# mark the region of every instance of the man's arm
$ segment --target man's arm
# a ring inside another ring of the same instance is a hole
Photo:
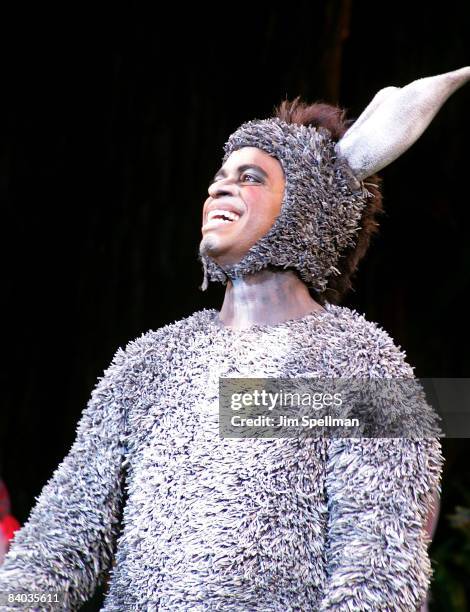
[[[328,570],[327,585],[319,610],[349,611],[354,610],[392,610],[396,612],[419,610],[426,597],[432,572],[427,549],[429,541],[426,526],[429,511],[436,492],[440,492],[440,478],[442,466],[441,444],[437,438],[410,439],[402,438],[370,438],[366,439],[333,439],[329,441],[326,484],[329,514],[327,560]]]
[[[327,448],[325,491],[328,507],[327,558],[327,581],[319,610],[345,610],[409,612],[418,611],[425,600],[432,574],[428,550],[430,540],[428,519],[441,492],[440,485],[443,463],[437,416],[429,405],[404,353],[384,330],[360,317],[356,317],[346,338],[345,352],[353,362],[354,371],[360,382],[372,381],[367,396],[373,409],[365,421],[371,425],[376,437],[362,438],[331,438],[326,440]],[[390,436],[393,431],[400,437],[378,437],[382,433]],[[384,385],[386,378],[391,386]]]
[[[98,381],[78,424],[76,438],[69,452],[40,493],[26,523],[15,535],[0,571],[0,610],[12,609],[2,605],[8,593],[23,592],[58,592],[65,597],[63,609],[73,610],[89,599],[111,565],[114,545],[118,532],[123,490],[123,463],[126,445],[126,409],[128,402],[125,385],[126,353],[120,348],[116,353],[111,364]]]

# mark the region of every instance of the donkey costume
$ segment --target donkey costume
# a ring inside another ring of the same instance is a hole
[[[147,332],[118,351],[97,384],[79,422],[75,444],[41,492],[26,524],[17,532],[0,573],[0,593],[58,591],[64,599],[63,610],[77,610],[92,594],[106,574],[110,576],[103,612],[201,610],[248,611],[366,610],[417,611],[425,599],[431,576],[424,526],[433,495],[440,490],[442,459],[439,438],[219,439],[218,380],[220,376],[253,377],[412,378],[414,372],[386,332],[354,311],[326,303],[324,311],[274,325],[256,325],[243,330],[222,327],[216,310],[202,310],[181,321]],[[384,88],[336,145],[325,130],[286,124],[276,119],[246,123],[228,139],[226,156],[241,146],[256,146],[277,157],[285,170],[286,186],[282,210],[271,230],[232,269],[224,269],[204,256],[205,279],[222,281],[271,266],[296,269],[306,283],[322,291],[344,248],[354,240],[364,206],[365,188],[361,180],[391,162],[419,137],[448,96],[470,78],[470,68],[416,81],[404,88]]]

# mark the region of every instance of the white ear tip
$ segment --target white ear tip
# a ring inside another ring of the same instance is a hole
[[[448,74],[454,74],[458,78],[464,80],[465,82],[469,80],[470,80],[470,66],[466,66],[456,70]]]
[[[428,79],[419,79],[422,81],[429,80],[442,81],[449,88],[449,92],[452,93],[468,82],[470,81],[470,66],[466,66],[456,70],[452,71],[433,77],[428,77]]]

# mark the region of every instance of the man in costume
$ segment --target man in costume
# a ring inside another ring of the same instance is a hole
[[[64,609],[77,610],[106,576],[109,581],[103,611],[222,610],[226,611],[351,610],[419,611],[425,599],[431,576],[425,527],[435,494],[440,492],[442,457],[438,438],[384,438],[240,439],[219,437],[218,377],[235,377],[413,378],[413,370],[387,333],[354,311],[329,303],[324,292],[344,289],[367,243],[379,205],[377,183],[364,181],[400,155],[420,136],[445,100],[470,77],[470,67],[419,80],[403,88],[390,87],[380,91],[356,122],[347,131],[336,112],[317,105],[311,125],[295,123],[305,109],[299,104],[281,106],[278,117],[244,124],[227,140],[223,164],[210,188],[203,212],[203,236],[200,249],[206,279],[228,283],[222,311],[203,310],[170,325],[147,332],[118,351],[95,388],[81,418],[73,446],[42,491],[25,525],[16,533],[0,573],[0,592],[57,590],[64,598]],[[427,418],[426,406],[417,407],[417,418]]]

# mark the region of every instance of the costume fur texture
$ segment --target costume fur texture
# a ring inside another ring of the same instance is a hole
[[[347,308],[326,304],[326,310],[275,325],[236,329],[221,326],[216,310],[203,310],[170,325],[147,332],[118,351],[97,384],[79,422],[75,444],[41,492],[26,524],[16,533],[0,574],[0,592],[56,590],[66,595],[63,610],[78,610],[108,574],[110,579],[102,612],[213,611],[373,611],[408,612],[419,609],[426,595],[432,573],[427,551],[426,518],[434,492],[440,490],[442,459],[439,438],[220,439],[218,427],[218,376],[274,377],[413,378],[413,372],[401,350],[382,329]]]

